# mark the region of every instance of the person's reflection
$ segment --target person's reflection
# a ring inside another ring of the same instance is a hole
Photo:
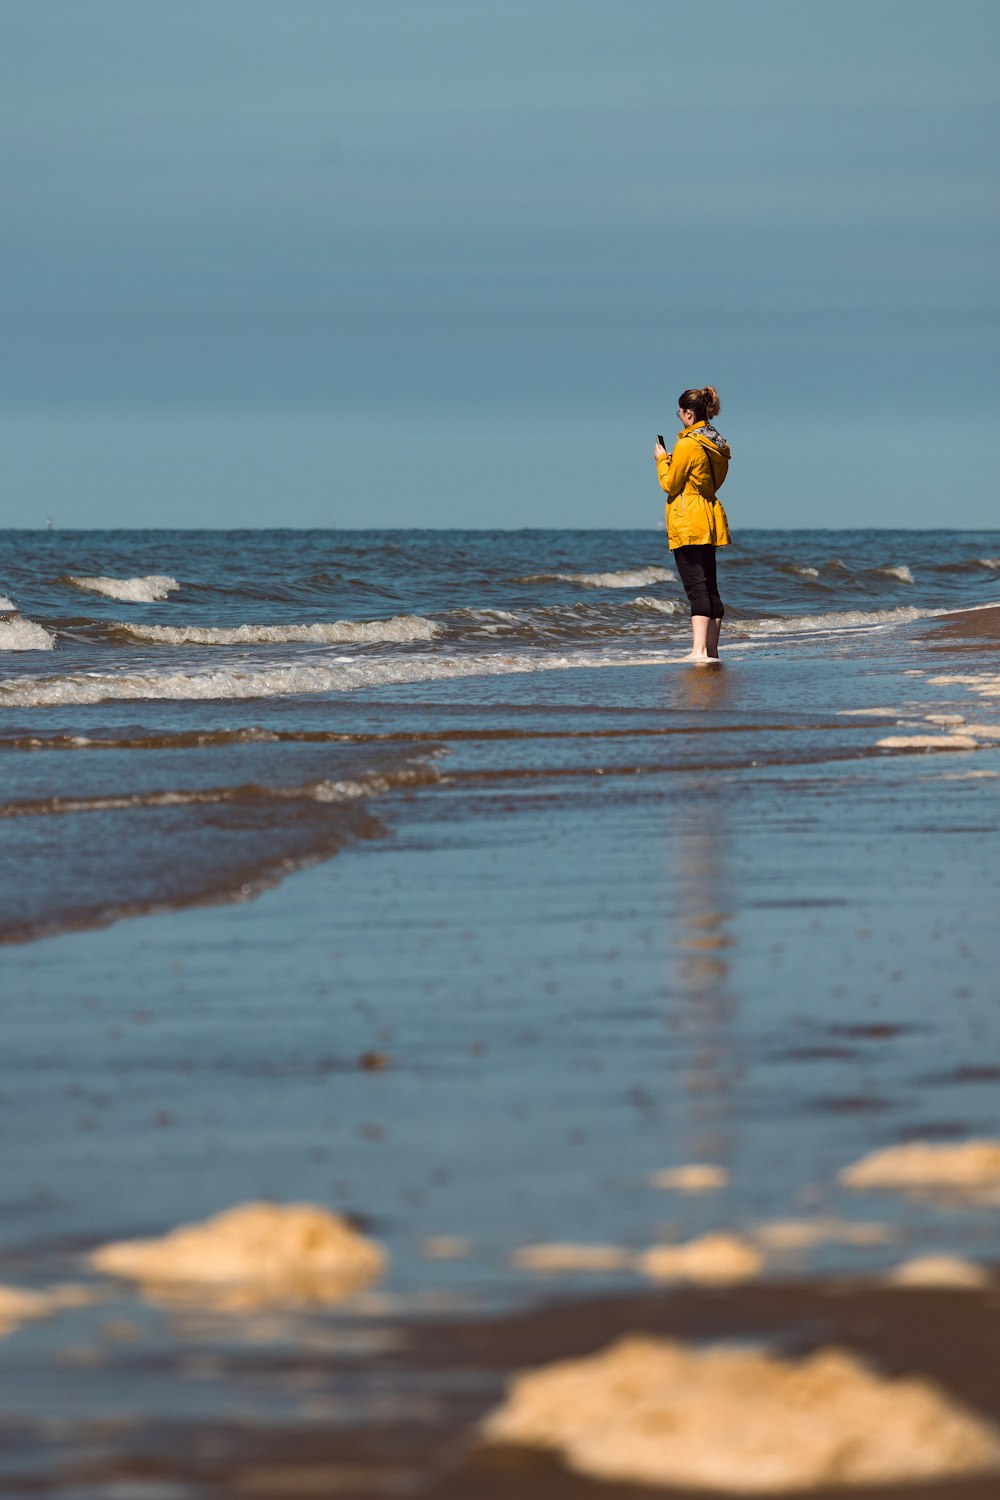
[[[704,770],[678,773],[673,838],[668,842],[673,864],[669,884],[673,939],[671,946],[671,992],[676,996],[671,1018],[683,1050],[681,1081],[686,1097],[690,1136],[683,1146],[688,1160],[727,1165],[733,1153],[729,1103],[738,1070],[732,1036],[736,1010],[729,981],[733,907],[726,859],[728,795],[724,771],[711,766],[727,758],[720,751],[726,737],[721,720],[732,691],[725,671],[696,669],[683,672],[672,708],[703,720],[705,733],[686,740],[686,749],[696,748]]]

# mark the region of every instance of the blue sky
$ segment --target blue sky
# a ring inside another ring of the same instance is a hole
[[[940,525],[977,527],[996,524],[991,479],[976,455],[996,448],[998,7],[976,0],[712,0],[693,8],[662,0],[509,0],[501,8],[454,0],[171,0],[0,0],[0,179],[5,223],[0,245],[0,438],[5,456],[5,524],[120,525],[655,525],[661,510],[650,454],[655,431],[670,432],[679,389],[710,381],[720,389],[735,459],[726,497],[736,525]],[[957,417],[969,432],[969,468],[953,475],[936,455],[936,433]]]

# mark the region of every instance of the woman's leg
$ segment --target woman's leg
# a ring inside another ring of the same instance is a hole
[[[709,604],[710,622],[707,634],[707,653],[712,658],[718,658],[718,649],[721,624],[725,611],[718,589],[716,570],[716,548],[707,544],[703,549],[703,560]]]
[[[690,659],[694,661],[705,661],[710,660],[707,645],[711,612],[709,594],[704,563],[704,548],[696,544],[675,548],[672,555],[691,607],[692,645]]]

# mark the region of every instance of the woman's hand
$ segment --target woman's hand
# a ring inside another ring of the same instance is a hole
[[[654,446],[654,455],[657,460],[664,458],[670,459],[671,455],[658,441]]]

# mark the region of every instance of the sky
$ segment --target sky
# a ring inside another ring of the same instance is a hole
[[[650,526],[663,517],[651,452],[656,433],[676,431],[676,397],[687,385],[715,384],[734,459],[725,497],[734,526],[996,526],[990,458],[997,447],[999,6],[984,0],[702,0],[504,0],[170,0],[0,0],[0,446],[5,466],[0,526],[124,526]]]

